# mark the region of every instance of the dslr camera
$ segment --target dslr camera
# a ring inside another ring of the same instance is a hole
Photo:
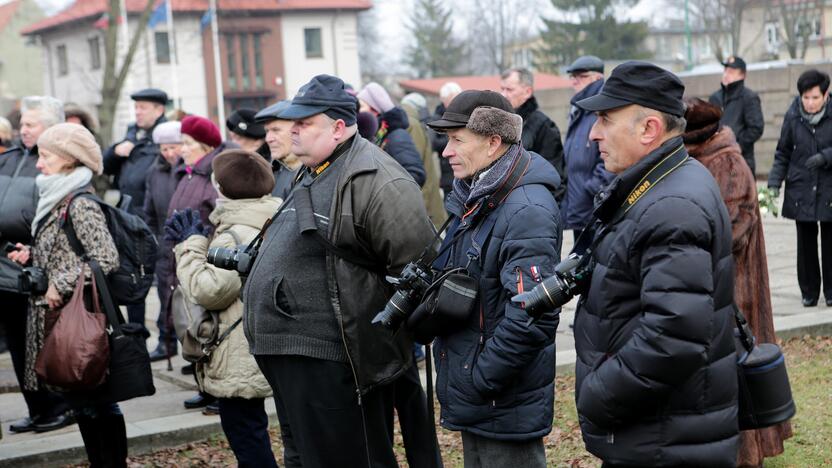
[[[594,263],[590,257],[573,253],[555,267],[555,275],[545,279],[531,290],[517,295],[512,298],[513,302],[525,304],[525,311],[534,321],[547,311],[558,308],[566,304],[575,296],[585,292],[592,274]]]
[[[44,269],[37,267],[24,267],[18,277],[18,289],[21,294],[38,295],[44,295],[48,289],[48,279]]]
[[[398,278],[387,276],[385,280],[396,286],[396,291],[385,306],[385,308],[372,319],[372,324],[380,324],[391,330],[397,330],[400,326],[414,311],[420,304],[422,298],[427,290],[433,284],[433,274],[429,266],[416,262],[411,262],[404,267]]]
[[[257,249],[252,249],[251,253],[247,249],[215,247],[210,249],[207,254],[207,261],[211,264],[219,268],[227,270],[236,271],[243,277],[248,276],[257,254]]]

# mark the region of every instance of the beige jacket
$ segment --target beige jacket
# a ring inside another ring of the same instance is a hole
[[[256,235],[267,219],[275,213],[282,202],[280,198],[267,196],[257,199],[231,200],[215,208],[210,216],[210,221],[217,227],[211,242],[205,237],[196,235],[190,237],[175,247],[176,273],[186,298],[209,310],[220,310],[219,335],[242,316],[243,306],[240,297],[241,280],[237,272],[218,268],[206,262],[209,248],[217,247],[236,248],[234,237],[227,231],[232,230],[243,244],[248,244]],[[207,362],[197,366],[197,378],[203,390],[217,397],[230,398],[264,398],[271,395],[271,388],[250,353],[241,322],[228,336],[212,354]]]

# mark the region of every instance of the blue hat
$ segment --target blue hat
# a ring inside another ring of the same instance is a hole
[[[288,100],[282,100],[278,102],[258,111],[253,118],[256,123],[265,123],[279,118],[278,115],[289,107],[292,102]]]
[[[676,75],[651,63],[639,61],[629,61],[619,65],[614,69],[602,88],[599,94],[579,101],[575,105],[584,110],[591,112],[605,111],[635,104],[679,117],[683,116],[685,112],[685,105],[683,101],[685,86]]]
[[[600,58],[590,55],[586,55],[577,58],[565,71],[570,74],[578,72],[591,71],[602,73],[604,72],[604,63]]]
[[[315,76],[312,80],[301,87],[289,106],[276,117],[281,119],[292,120],[300,120],[323,112],[331,118],[344,120],[348,127],[356,123],[357,102],[356,98],[347,92],[343,81],[339,77],[323,74]]]

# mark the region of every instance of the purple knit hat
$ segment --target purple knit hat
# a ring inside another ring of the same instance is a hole
[[[387,91],[382,86],[375,82],[370,82],[357,94],[357,98],[365,102],[376,111],[380,113],[385,113],[393,109],[395,106]]]

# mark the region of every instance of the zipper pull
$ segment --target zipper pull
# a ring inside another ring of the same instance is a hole
[[[359,389],[356,389],[358,406],[362,406],[362,397]]]
[[[484,335],[482,334],[480,334],[479,339],[479,344],[482,345],[484,344]]]

